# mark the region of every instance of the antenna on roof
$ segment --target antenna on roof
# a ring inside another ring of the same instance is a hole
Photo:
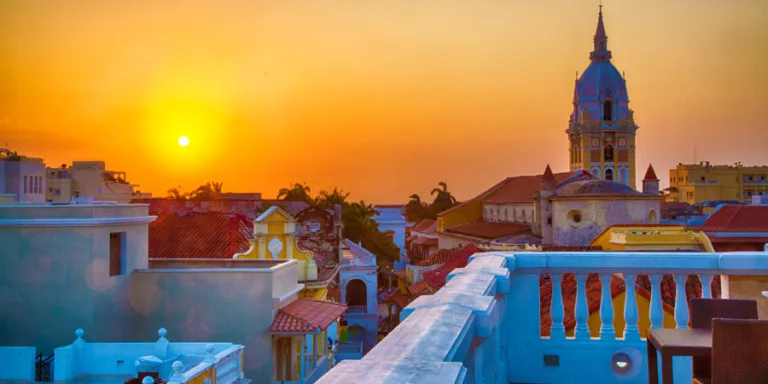
[[[694,158],[694,164],[696,164],[698,163],[697,156],[696,143],[694,142],[693,156]]]

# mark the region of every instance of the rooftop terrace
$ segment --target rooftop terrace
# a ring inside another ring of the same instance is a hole
[[[590,275],[597,274],[604,287],[616,277],[628,282],[647,275],[652,287],[648,320],[652,328],[663,327],[665,305],[662,299],[662,277],[671,275],[675,283],[674,320],[677,328],[687,328],[689,323],[688,304],[684,301],[686,281],[692,274],[702,281],[701,297],[712,297],[711,283],[716,276],[723,276],[723,298],[728,298],[728,278],[768,275],[768,255],[761,252],[739,253],[583,252],[498,252],[474,254],[466,268],[455,269],[448,277],[446,285],[433,295],[420,297],[401,312],[401,323],[361,360],[341,362],[317,382],[323,384],[352,382],[387,383],[648,383],[645,330],[639,328],[640,312],[634,284],[626,284],[626,299],[620,308],[612,298],[611,289],[601,289],[601,302],[612,304],[599,307],[599,337],[591,337],[586,282]],[[565,273],[574,273],[578,288],[574,307],[575,333],[573,337],[566,336],[562,284]],[[551,277],[554,293],[548,306],[552,324],[546,336],[542,336],[540,278],[543,273]],[[690,358],[674,358],[675,382],[691,382],[692,374]],[[613,359],[618,353],[628,357],[618,363]],[[761,314],[766,312],[766,303],[758,301]],[[625,320],[627,326],[615,327]]]

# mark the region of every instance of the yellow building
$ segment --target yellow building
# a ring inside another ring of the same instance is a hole
[[[701,232],[688,231],[684,225],[674,225],[656,224],[654,225],[615,225],[610,227],[597,236],[589,245],[601,247],[602,251],[681,251],[704,252],[714,252],[708,238]]]
[[[234,259],[293,259],[297,261],[298,281],[305,285],[299,296],[319,300],[325,300],[327,296],[327,289],[328,285],[338,273],[338,265],[328,268],[318,268],[313,251],[301,248],[298,243],[297,230],[298,223],[296,219],[278,206],[272,206],[253,221],[254,239],[250,240],[251,246],[246,252],[234,254]]]
[[[693,204],[706,201],[719,200],[741,201],[750,204],[754,195],[768,195],[768,166],[743,166],[738,163],[734,165],[713,165],[705,161],[698,164],[678,164],[676,168],[669,171],[669,180],[670,186],[668,190],[667,201],[682,202]]]

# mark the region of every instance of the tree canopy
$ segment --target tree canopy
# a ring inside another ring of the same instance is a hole
[[[418,194],[413,194],[409,196],[409,201],[406,205],[405,213],[407,222],[416,223],[425,219],[436,219],[439,213],[451,208],[459,203],[455,197],[448,191],[448,187],[446,181],[441,181],[436,188],[432,189],[429,195],[435,196],[431,204],[424,202]]]

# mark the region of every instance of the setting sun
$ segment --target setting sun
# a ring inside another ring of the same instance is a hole
[[[178,140],[178,144],[183,147],[185,147],[190,144],[189,138],[185,136],[181,136]]]

